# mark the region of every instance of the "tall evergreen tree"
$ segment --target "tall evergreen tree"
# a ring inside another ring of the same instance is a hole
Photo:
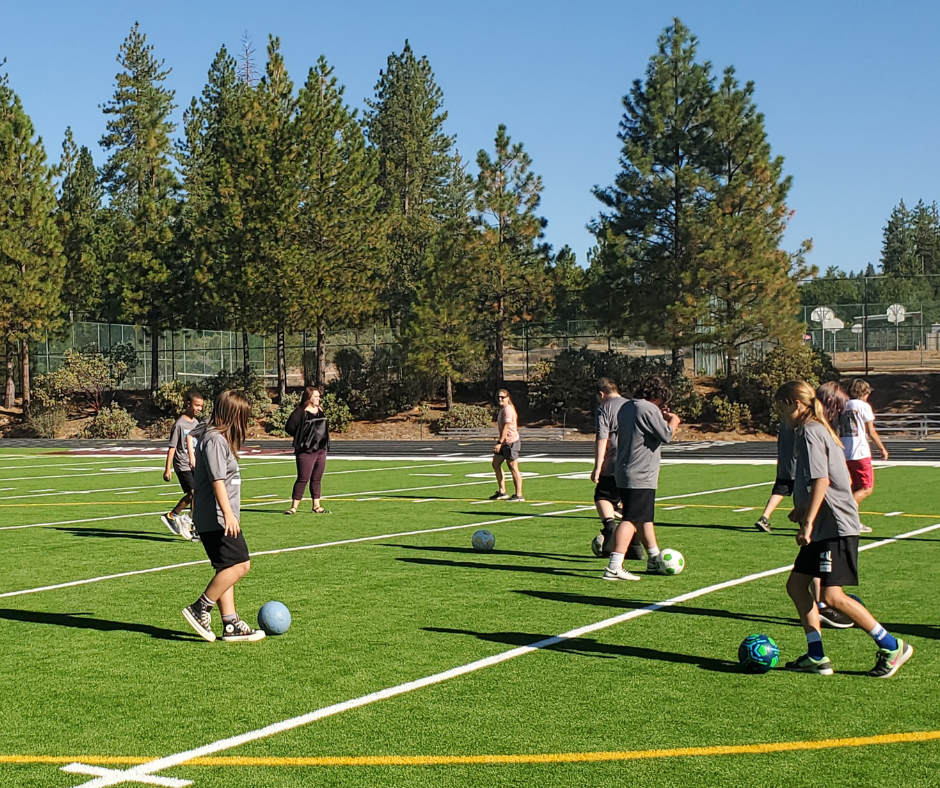
[[[392,319],[398,323],[406,316],[414,301],[416,289],[423,276],[423,268],[428,262],[427,251],[437,230],[434,220],[434,206],[444,185],[450,165],[450,152],[454,139],[442,132],[447,113],[443,109],[443,94],[426,57],[416,58],[407,39],[402,53],[390,55],[375,87],[375,98],[366,102],[369,110],[366,114],[368,139],[379,153],[379,180],[383,189],[382,210],[390,216],[388,252],[390,272],[385,290],[384,299]]]
[[[466,288],[475,303],[480,322],[485,325],[493,353],[495,383],[498,387],[504,379],[504,350],[506,329],[522,320],[546,298],[549,284],[546,276],[547,248],[541,241],[546,221],[536,214],[542,189],[541,178],[531,172],[531,160],[521,143],[512,144],[505,125],[499,125],[495,139],[495,154],[492,159],[484,149],[478,153],[477,162],[479,173],[474,185],[474,200],[476,231],[469,237],[470,253],[467,259]]]
[[[65,268],[62,286],[62,298],[65,308],[91,319],[102,317],[105,307],[105,273],[102,261],[102,250],[107,254],[106,241],[107,228],[103,225],[101,213],[103,190],[98,181],[98,174],[89,149],[83,145],[79,150],[74,141],[71,130],[67,128],[61,164],[62,177],[56,219],[62,236],[65,258]]]
[[[174,232],[178,183],[174,169],[175,157],[172,135],[176,127],[169,119],[174,107],[174,92],[163,85],[169,73],[155,56],[136,22],[121,47],[117,60],[123,70],[116,75],[115,95],[102,109],[108,117],[107,132],[99,143],[110,155],[102,171],[102,182],[110,198],[109,214],[115,234],[115,244],[109,266],[109,285],[121,304],[121,314],[124,319],[140,322],[149,327],[151,338],[151,391],[159,386],[159,344],[161,331],[174,323],[181,281]]]
[[[549,273],[552,291],[551,296],[553,314],[558,321],[569,321],[581,319],[589,314],[585,297],[585,292],[587,285],[587,272],[577,264],[576,254],[566,245],[554,256]]]
[[[332,327],[355,324],[361,317],[376,312],[378,290],[382,287],[381,258],[387,223],[377,209],[382,192],[377,182],[377,156],[366,148],[364,135],[355,113],[343,101],[343,88],[323,56],[311,70],[298,98],[298,136],[301,187],[298,243],[301,258],[296,294],[301,323],[315,325],[317,336],[316,384],[324,385],[326,372],[326,331]]]
[[[709,107],[713,91],[711,64],[696,62],[697,40],[678,19],[659,38],[658,50],[649,63],[644,81],[635,80],[629,95],[622,98],[625,110],[618,135],[623,144],[620,160],[621,170],[611,187],[594,191],[606,210],[591,226],[598,240],[604,288],[614,296],[612,327],[672,350],[675,360],[694,332],[702,311],[701,297],[688,287],[700,248],[702,196],[715,190],[708,168]]]
[[[17,95],[11,88],[6,74],[0,74],[0,205],[4,206],[0,214],[0,338],[6,354],[5,408],[13,408],[15,394],[14,371],[17,344],[21,366],[21,385],[24,410],[28,410],[30,399],[28,342],[39,338],[57,322],[61,311],[60,292],[63,263],[61,239],[55,222],[56,201],[54,183],[54,169],[48,165],[42,139],[34,137],[34,128]]]

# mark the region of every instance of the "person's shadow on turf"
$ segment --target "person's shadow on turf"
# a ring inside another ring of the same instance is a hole
[[[465,568],[543,574],[555,576],[569,576],[583,579],[588,576],[597,574],[596,567],[586,568],[580,572],[550,567],[542,567],[518,565],[504,565],[492,563],[461,561],[449,561],[424,558],[400,557],[394,560],[406,563],[428,566],[441,566],[455,568]],[[499,555],[498,550],[494,554]]]
[[[179,537],[158,535],[151,532],[141,531],[113,530],[98,528],[57,527],[53,529],[64,532],[80,537],[111,538],[118,538],[133,539],[160,542],[171,542],[180,541]]]
[[[728,673],[740,673],[741,668],[737,661],[721,660],[708,657],[675,653],[634,646],[618,645],[601,642],[592,638],[581,637],[563,640],[559,643],[544,647],[546,651],[558,651],[574,655],[606,659],[615,659],[619,657],[631,657],[643,659],[695,665],[705,670]],[[485,641],[501,643],[516,647],[529,646],[548,639],[553,636],[532,633],[512,632],[501,632],[487,633],[456,629],[433,627],[425,627],[423,631],[446,634],[469,635]]]
[[[144,634],[157,639],[177,641],[203,641],[196,635],[137,623],[113,621],[104,619],[90,618],[91,613],[50,613],[35,611],[11,609],[0,609],[0,619],[29,623],[43,624],[95,630],[104,632],[125,631]]]
[[[553,559],[581,563],[589,563],[593,566],[597,567],[597,558],[590,558],[583,556],[542,552],[504,550],[492,551],[500,555]],[[476,551],[471,547],[456,547],[439,545],[429,546],[388,543],[382,543],[378,546],[409,550],[469,555],[481,555],[480,551]]]

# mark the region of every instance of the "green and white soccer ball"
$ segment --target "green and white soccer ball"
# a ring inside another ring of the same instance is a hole
[[[603,550],[604,536],[602,532],[594,537],[591,543],[591,548],[594,555],[599,558],[603,558]]]
[[[473,534],[471,541],[473,549],[478,552],[489,552],[493,550],[495,546],[495,537],[492,532],[484,529],[480,529]]]
[[[685,567],[685,560],[681,553],[673,549],[663,549],[659,555],[661,570],[663,574],[674,575],[681,573]]]

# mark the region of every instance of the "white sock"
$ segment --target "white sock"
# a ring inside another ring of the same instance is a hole
[[[660,555],[660,551],[658,547],[652,547],[650,548],[646,548],[647,554],[649,558],[654,559]]]
[[[622,569],[625,557],[625,553],[612,552],[610,555],[608,569],[615,572]]]

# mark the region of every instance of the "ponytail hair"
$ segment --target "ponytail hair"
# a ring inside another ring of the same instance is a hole
[[[816,389],[816,397],[823,405],[827,420],[834,429],[840,424],[842,415],[848,402],[848,397],[838,382],[834,381],[830,381],[822,384]]]
[[[779,387],[774,396],[775,404],[779,406],[785,404],[792,407],[801,402],[808,409],[799,417],[798,426],[802,426],[809,421],[815,421],[823,425],[837,444],[841,447],[843,446],[838,435],[833,429],[826,416],[824,404],[816,395],[813,389],[806,381],[794,380],[786,383]]]

